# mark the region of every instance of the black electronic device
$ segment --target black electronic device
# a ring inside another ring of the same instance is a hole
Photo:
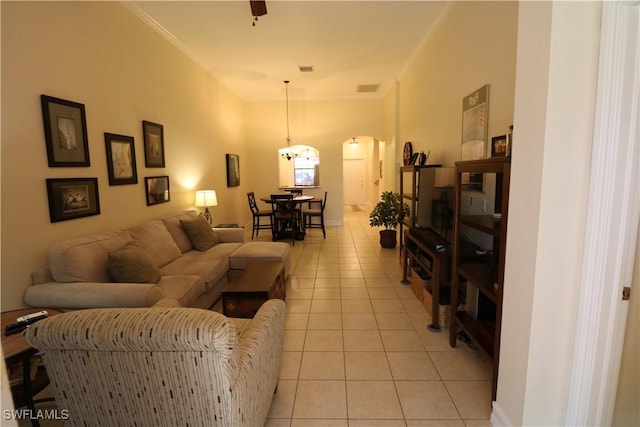
[[[19,318],[17,322],[6,325],[5,330],[5,335],[10,335],[21,332],[28,326],[34,323],[47,317],[48,315],[47,311],[38,312]]]

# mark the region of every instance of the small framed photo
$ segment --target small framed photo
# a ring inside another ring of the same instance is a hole
[[[507,135],[499,135],[501,136],[492,137],[491,148],[491,157],[496,157],[507,156]]]
[[[239,155],[234,154],[226,154],[227,179],[227,187],[231,187],[240,186]]]
[[[151,177],[145,177],[145,186],[147,206],[168,202],[170,201],[169,180],[169,176],[155,176]]]
[[[97,178],[65,178],[61,179],[47,179],[46,182],[48,198],[50,218],[52,223],[62,221],[100,214],[100,208]]]
[[[145,166],[148,168],[165,168],[164,136],[163,131],[163,125],[147,121],[143,121],[144,150],[145,154]]]
[[[82,104],[45,95],[41,95],[41,103],[48,162],[49,167],[86,167],[90,166],[85,106]]]
[[[137,184],[137,174],[135,152],[134,141],[134,137],[120,135],[109,133],[104,133],[106,150],[107,161],[109,181],[109,185],[114,185]]]

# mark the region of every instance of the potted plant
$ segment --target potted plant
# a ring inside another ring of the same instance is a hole
[[[410,214],[409,206],[402,202],[401,194],[388,191],[381,193],[381,199],[372,210],[369,216],[371,227],[385,227],[380,232],[380,243],[383,248],[395,248],[397,241],[397,226],[402,223],[403,219]]]

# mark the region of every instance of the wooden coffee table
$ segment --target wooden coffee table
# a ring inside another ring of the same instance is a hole
[[[50,398],[34,400],[33,396],[38,393],[50,383],[43,366],[38,366],[35,377],[32,381],[30,374],[32,357],[37,351],[26,342],[23,337],[22,332],[9,335],[4,334],[6,325],[16,322],[17,318],[29,314],[38,312],[44,310],[48,311],[49,317],[62,313],[54,309],[32,308],[5,312],[1,313],[2,341],[1,340],[3,354],[7,368],[13,365],[22,364],[23,374],[22,382],[11,387],[11,391],[16,407],[25,406],[35,412],[34,404],[40,402],[54,400]],[[33,426],[39,426],[38,420],[35,418],[31,420]]]
[[[286,296],[286,280],[283,262],[258,262],[247,264],[243,272],[228,285],[222,292],[222,298],[223,314],[228,317],[247,318],[253,318],[260,307],[269,299],[277,298],[284,300]]]

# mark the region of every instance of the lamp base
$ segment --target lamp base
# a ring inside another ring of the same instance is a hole
[[[209,211],[207,206],[206,208],[205,206],[205,210],[203,215],[206,221],[211,225],[212,223],[212,216]]]

